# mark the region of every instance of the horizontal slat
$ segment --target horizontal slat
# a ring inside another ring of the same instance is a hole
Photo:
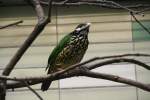
[[[102,56],[119,54],[128,53],[132,52],[132,44],[130,43],[113,43],[111,44],[93,44],[89,45],[89,47],[86,54],[85,55],[84,60],[86,60],[96,56],[100,56],[100,57]],[[17,67],[45,67],[47,64],[47,60],[49,55],[53,49],[55,47],[33,47],[31,48],[30,48],[18,63],[16,66]],[[16,51],[16,49],[11,49],[7,48],[9,49],[1,49],[0,58],[1,59],[0,62],[0,66],[2,67],[6,66],[6,65]]]
[[[23,37],[5,37],[4,39],[4,37],[0,39],[0,46],[1,48],[4,47],[2,48],[6,47],[4,48],[11,47],[18,47],[22,45],[23,43],[27,38],[27,36]],[[36,46],[47,45],[52,45],[56,44],[56,36],[54,35],[42,35],[44,36],[39,36],[33,43],[32,45]]]
[[[93,43],[99,42],[98,43],[100,42],[103,43],[113,43],[118,42],[116,43],[125,42],[131,42],[132,40],[132,38],[130,37],[132,37],[130,33],[132,31],[117,31],[115,32],[98,32],[94,33],[90,32],[88,37],[90,42]]]
[[[131,87],[111,87],[109,88],[94,88],[88,89],[90,88],[86,89],[73,89],[61,90],[59,93],[59,90],[50,90],[46,92],[37,91],[43,98],[44,100],[48,100],[50,99],[55,100],[59,100],[59,95],[61,98],[61,100],[74,100],[83,98],[81,99],[83,100],[90,100],[92,99],[97,100],[97,98],[102,98],[106,100],[112,100],[112,99],[111,95],[115,97],[112,97],[117,100],[128,100],[133,99],[131,100],[136,100],[135,88]],[[8,92],[7,95],[6,100],[14,100],[18,99],[23,100],[29,99],[30,100],[34,100],[38,99],[35,95],[30,92],[32,91],[19,91],[15,92]],[[147,98],[146,100],[148,100]],[[111,96],[108,96],[109,95]]]
[[[131,16],[127,11],[123,10],[114,9],[110,9],[100,8],[99,10],[99,7],[91,7],[90,10],[85,7],[81,8],[82,7],[70,7],[70,9],[64,7],[62,10],[61,7],[58,11],[58,22],[62,24],[65,23],[77,23],[89,21],[92,22],[120,22],[129,21],[131,20]],[[150,16],[150,11],[144,12],[145,16],[144,17],[140,15],[135,16],[140,19],[138,20],[149,20]]]
[[[35,26],[15,26],[17,27],[12,27],[0,30],[0,38],[7,37],[22,37],[20,36],[24,37],[22,36],[27,36],[33,31],[34,27]],[[48,27],[47,25],[41,34],[42,35],[46,34],[47,35],[56,35],[56,26],[54,25],[49,25]]]
[[[30,68],[26,69],[15,69],[11,72],[10,76],[13,77],[17,77],[21,78],[22,77],[27,77],[34,76],[32,77],[37,76],[47,75],[46,74],[45,69],[43,68]]]
[[[144,41],[146,42],[135,42],[134,44],[134,48],[135,52],[141,53],[150,54],[150,45],[149,47],[150,43],[149,41]],[[139,58],[135,57],[135,59],[145,62],[150,62],[150,57],[137,57]]]
[[[110,32],[121,31],[127,31],[131,29],[131,23],[129,22],[125,22],[117,23],[119,22],[115,22],[111,23],[95,23],[91,24],[90,31],[91,32],[109,32],[112,31]],[[78,24],[66,24],[60,25],[62,24],[59,25],[58,23],[58,31],[60,34],[63,33],[68,33],[73,31]],[[82,23],[81,21],[80,23]]]
[[[71,78],[60,80],[60,87],[63,88],[70,88],[75,87],[73,88],[80,87],[86,87],[101,86],[113,86],[124,85],[122,84],[106,80],[100,79],[91,78],[85,77],[74,77],[72,78]],[[127,65],[110,65],[95,69],[93,71],[102,73],[106,73],[116,75],[123,77],[125,77],[129,79],[135,80],[135,76],[134,71],[135,71],[134,69],[134,65],[130,65],[126,64]]]
[[[132,41],[131,25],[131,23],[129,22],[124,22],[120,23],[114,22],[116,23],[93,23],[90,28],[89,37],[89,41],[92,42],[128,42]],[[64,35],[61,34],[66,34],[72,31],[73,30],[75,29],[73,28],[77,26],[74,24],[67,25],[65,24],[63,25],[58,25],[58,31],[60,35],[59,36],[59,41]]]
[[[17,68],[20,67],[18,68],[31,67],[46,67],[47,63],[47,58],[48,60],[49,55],[54,47],[52,46],[48,47],[30,47],[24,55],[17,64],[16,66]],[[0,67],[3,68],[10,60],[17,50],[19,48],[6,48],[4,49],[0,49]]]
[[[4,18],[17,19],[21,19],[33,17],[37,17],[36,13],[32,7],[30,6],[25,5],[23,6],[9,6],[5,7],[4,5],[4,7],[0,7],[0,13],[1,11],[0,18]],[[56,14],[56,7],[52,7],[52,16],[55,16]],[[45,15],[47,15],[47,11],[48,9],[49,8],[45,7],[47,9],[43,9],[45,10],[44,13],[45,11]]]
[[[29,47],[25,54],[25,55],[29,55],[27,56],[32,55],[39,55],[46,54],[50,52],[51,52],[54,47],[55,46],[44,46],[42,47]],[[0,56],[3,57],[7,56],[11,56],[16,52],[18,48],[2,48],[4,49],[0,49]]]
[[[17,63],[16,68],[31,67],[46,67],[47,65],[47,61],[49,54],[45,55],[47,54],[43,55],[37,55],[23,56],[21,60]],[[13,57],[2,57],[0,63],[0,65],[2,68],[6,66],[11,59]]]
[[[93,43],[91,44],[96,43],[115,43],[118,42],[116,43],[125,42],[131,42],[132,40],[132,36],[131,31],[115,31],[111,32],[112,31],[108,32],[89,32],[88,38],[89,38],[90,43]],[[67,34],[60,34],[59,37],[59,41]]]
[[[0,47],[12,47],[21,46],[21,45],[30,33],[33,31],[34,27],[32,26],[22,26],[18,27],[13,27],[5,29],[0,30]],[[34,45],[51,45],[56,44],[56,26],[54,25],[49,25],[51,26],[47,26],[41,34],[35,41],[33,44]]]
[[[10,77],[15,77],[20,78],[24,77],[22,78],[29,77],[36,77],[44,75],[48,74],[47,73],[45,70],[45,68],[27,68],[23,69],[24,68],[20,69],[13,69],[13,70],[10,75]],[[57,88],[58,88],[58,81],[53,81],[55,82],[52,82],[50,89]],[[36,89],[40,89],[41,85],[42,84],[35,84],[37,85],[33,85],[32,88]],[[28,88],[25,87],[23,88],[19,88],[15,90],[24,90]],[[8,83],[12,83],[14,81],[8,81]],[[2,70],[0,70],[0,75],[2,72]]]
[[[72,16],[73,15],[74,16],[78,15],[82,15],[86,14],[84,15],[89,14],[98,14],[105,15],[112,14],[112,15],[117,13],[120,14],[127,14],[128,12],[122,9],[110,9],[98,6],[92,6],[85,5],[81,6],[80,7],[78,6],[69,6],[71,7],[66,6],[62,6],[58,7],[58,15],[61,16],[65,16],[63,15],[68,16]]]
[[[113,43],[111,44],[95,44],[89,45],[88,49],[84,57],[83,61],[94,57],[98,57],[107,56],[121,54],[130,53],[134,52],[132,50],[132,44],[130,43]]]
[[[27,91],[21,91],[13,92],[15,91],[11,92],[8,92],[6,98],[6,100],[36,100],[40,98],[36,98],[38,97],[30,91],[29,90]],[[43,99],[44,100],[49,100],[50,99],[55,100],[59,100],[59,94],[58,90],[49,90],[45,92],[40,91],[38,90],[39,91],[36,90],[41,96]]]
[[[137,80],[141,82],[149,84],[150,82],[150,78],[146,76],[150,76],[150,74],[149,70],[145,69],[142,67],[137,65],[136,67],[137,71]],[[148,63],[146,64],[150,65],[150,63]]]
[[[130,31],[130,24],[129,22],[125,22],[125,23],[108,23],[104,24],[96,23],[92,24],[91,29],[90,27],[89,40],[92,42],[125,42],[132,41],[132,35]],[[32,28],[28,27],[26,28],[17,28],[11,31],[11,29],[5,30],[0,31],[1,32],[7,34],[1,34],[2,37],[0,37],[0,47],[15,46],[20,46],[27,37],[27,34],[31,32],[28,31],[31,31]],[[41,34],[33,44],[34,45],[44,45],[55,44],[56,42],[56,37],[53,35],[46,34],[48,33],[52,34],[51,33],[50,31],[55,32],[55,27],[51,27],[51,29],[46,28],[46,30],[44,30],[43,34]],[[66,33],[68,34],[69,33],[74,30],[75,25],[73,24],[69,25],[63,25],[58,26],[58,30],[59,34]],[[123,27],[119,27],[123,24],[125,26]],[[59,38],[62,38],[64,36],[59,36]],[[26,31],[21,31],[24,30]]]
[[[37,23],[37,17],[35,17],[37,16],[33,17],[29,16],[31,17],[27,17],[15,18],[6,18],[8,17],[4,18],[0,18],[0,23],[1,21],[0,26],[2,26],[7,25],[18,21],[21,20],[23,20],[23,23],[17,24],[20,26],[35,26]],[[51,25],[56,24],[56,17],[52,17],[51,20],[51,22],[47,25]]]
[[[83,89],[71,89],[61,90],[61,100],[75,100],[79,99],[80,100],[82,97],[82,100],[112,100],[112,97],[115,100],[136,100],[137,96],[136,98],[136,89],[132,87],[111,87],[109,88],[92,88],[88,89],[90,88],[85,89],[87,88]]]
[[[130,15],[125,14],[123,15],[115,14],[117,15],[113,14],[115,15],[110,14],[106,15],[96,14],[88,14],[84,15],[80,15],[76,16],[78,15],[68,16],[58,16],[58,23],[61,24],[66,24],[75,23],[88,22],[86,21],[91,22],[103,23],[118,22],[124,22],[132,20],[131,19]]]

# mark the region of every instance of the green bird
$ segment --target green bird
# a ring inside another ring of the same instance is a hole
[[[49,57],[48,62],[46,69],[47,71],[48,69],[48,72],[47,74],[55,73],[53,72],[59,71],[68,67],[75,64],[79,63],[82,59],[88,47],[89,42],[88,39],[88,35],[89,31],[90,23],[82,23],[84,24],[79,24],[75,29],[75,30],[68,34],[64,37],[63,38],[53,50]],[[42,83],[41,90],[43,91],[47,90],[49,87],[52,81],[46,80]]]

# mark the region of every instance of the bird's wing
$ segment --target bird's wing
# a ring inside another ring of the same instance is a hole
[[[54,62],[58,55],[60,53],[70,40],[71,34],[70,34],[68,35],[67,35],[63,38],[61,40],[58,44],[53,50],[48,59],[48,64],[46,68],[46,70],[51,67],[53,66],[51,66],[53,62]]]

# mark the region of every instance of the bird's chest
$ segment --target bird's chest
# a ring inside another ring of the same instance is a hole
[[[61,65],[61,67],[67,67],[74,64],[79,63],[82,59],[88,47],[88,45],[89,43],[87,38],[85,37],[77,37],[79,38],[75,37],[72,37],[70,41],[59,54],[57,58],[56,59],[56,64]]]

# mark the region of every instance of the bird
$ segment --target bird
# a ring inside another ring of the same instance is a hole
[[[90,28],[91,23],[82,23],[78,25],[77,26],[72,32],[71,32],[63,37],[53,50],[50,55],[48,59],[48,63],[46,68],[47,74],[51,74],[58,71],[62,70],[70,66],[75,64],[80,63],[80,62],[84,56],[86,51],[87,51],[89,43],[88,36],[89,30],[89,26]],[[41,86],[41,90],[44,91],[48,90],[48,89],[52,83],[53,82],[47,79],[43,81]]]

